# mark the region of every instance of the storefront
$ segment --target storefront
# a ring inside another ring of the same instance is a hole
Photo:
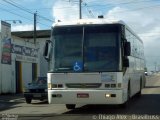
[[[11,25],[3,21],[1,21],[0,30],[0,61],[1,59],[0,66],[0,94],[11,93],[22,93],[28,83],[32,82],[32,81],[37,79],[38,76],[46,76],[47,70],[47,63],[44,59],[42,53],[45,40],[49,39],[49,32],[48,30],[46,35],[46,33],[41,31],[40,33],[37,33],[37,41],[33,41],[33,34],[32,36],[33,31],[28,31],[22,32],[24,31],[17,32],[13,32],[11,35]],[[43,34],[44,35],[39,34],[42,32]]]

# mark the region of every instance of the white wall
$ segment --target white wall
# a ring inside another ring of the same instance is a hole
[[[32,63],[26,62],[22,62],[22,80],[23,88],[26,88],[29,82],[30,84],[32,81]]]
[[[1,68],[2,70],[2,91],[0,92],[5,93],[12,93],[12,83],[11,79],[12,81],[11,76],[11,65],[8,65],[2,64]]]
[[[39,38],[41,39],[37,39],[37,46],[38,44],[40,49],[39,50],[39,67],[40,68],[39,71],[40,69],[39,74],[41,76],[47,77],[48,67],[48,62],[44,59],[43,54],[44,47],[45,43],[45,41],[51,39],[49,38]]]
[[[12,44],[15,44],[24,46],[28,47],[35,48],[38,46],[36,45],[32,42],[32,40],[20,38],[15,36],[12,36]]]
[[[1,68],[0,73],[0,93],[7,93],[12,92],[11,85],[12,87],[11,80],[11,53],[10,54],[11,46],[11,26],[10,24],[3,21],[0,21],[0,33],[1,31],[0,38],[0,70]],[[2,50],[3,52],[3,59],[2,56]]]

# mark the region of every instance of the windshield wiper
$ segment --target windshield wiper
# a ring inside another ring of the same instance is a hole
[[[71,70],[71,68],[67,68],[63,67],[65,68],[57,68],[57,71],[64,71]]]

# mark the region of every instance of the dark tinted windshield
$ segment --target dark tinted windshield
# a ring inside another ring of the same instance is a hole
[[[108,71],[116,71],[119,69],[118,66],[118,61],[119,56],[117,47],[118,45],[118,28],[117,26],[105,25],[91,25],[93,26],[88,26],[64,27],[60,27],[54,28],[53,33],[54,38],[55,42],[55,50],[54,57],[55,61],[54,68],[54,72],[87,72]]]
[[[67,28],[60,28],[55,29],[54,37],[55,39],[55,71],[72,71],[73,69],[73,64],[77,61],[83,61],[82,54],[82,37],[83,33],[82,31],[82,27],[75,27],[71,28],[65,27]]]
[[[85,53],[84,57],[85,63],[85,70],[88,71],[113,71],[117,70],[117,63],[118,61],[116,56],[117,54],[117,34],[116,30],[113,30],[115,29],[111,27],[110,29],[102,26],[101,27],[97,27],[93,26],[92,27],[88,27],[86,28],[85,37]]]

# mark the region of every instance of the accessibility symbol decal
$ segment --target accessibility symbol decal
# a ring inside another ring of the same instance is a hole
[[[82,64],[83,66],[82,62],[75,62],[73,68],[73,70],[77,72],[82,71]]]

